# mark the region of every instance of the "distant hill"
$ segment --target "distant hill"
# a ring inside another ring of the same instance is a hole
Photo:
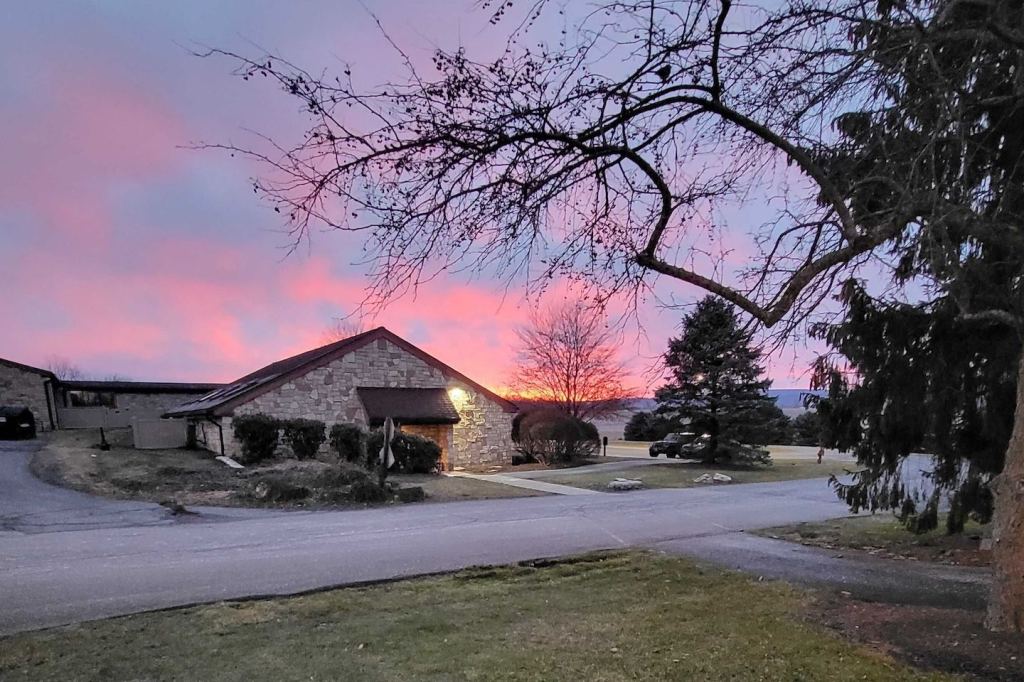
[[[783,409],[803,409],[803,397],[808,394],[825,395],[825,391],[814,391],[807,389],[786,388],[782,389],[770,389],[766,392],[770,397],[775,398],[777,406]],[[657,407],[654,398],[632,398],[626,401],[626,410],[630,412],[649,411]]]
[[[770,397],[776,398],[776,403],[779,408],[786,409],[804,409],[803,400],[804,396],[809,394],[822,396],[826,395],[826,391],[814,391],[807,389],[769,389],[767,392]]]

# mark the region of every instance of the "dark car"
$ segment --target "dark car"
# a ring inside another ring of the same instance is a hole
[[[661,454],[665,454],[668,458],[685,457],[695,454],[705,447],[709,438],[708,434],[698,434],[690,432],[670,433],[662,440],[652,443],[649,449],[650,457],[657,457]]]
[[[17,406],[0,406],[0,440],[23,439],[30,439],[36,437],[36,430],[34,417],[31,411],[27,407]]]

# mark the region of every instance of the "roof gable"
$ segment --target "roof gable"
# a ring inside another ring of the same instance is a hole
[[[472,380],[382,326],[374,329],[270,364],[200,398],[166,412],[164,416],[213,415],[227,415],[236,407],[278,387],[286,382],[379,340],[386,340],[441,372],[446,378],[453,378],[473,388],[500,405],[507,412],[516,412],[517,406]]]
[[[51,371],[23,364],[2,358],[0,358],[0,365],[7,366],[16,369],[37,374],[52,379],[58,379]]]

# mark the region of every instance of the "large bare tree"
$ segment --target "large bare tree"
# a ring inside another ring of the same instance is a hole
[[[618,332],[610,327],[604,313],[587,307],[577,302],[534,311],[528,324],[516,329],[519,342],[512,387],[519,395],[529,400],[551,405],[579,419],[588,420],[612,414],[620,410],[628,392],[626,387],[627,371],[619,358],[621,346]]]
[[[235,57],[243,78],[267,77],[298,99],[310,117],[307,132],[299,141],[229,149],[257,157],[268,170],[255,186],[286,217],[297,241],[316,223],[365,234],[375,263],[371,297],[388,298],[457,265],[542,286],[560,276],[584,283],[598,303],[616,295],[642,295],[659,277],[700,287],[724,298],[767,327],[786,332],[869,258],[917,276],[957,297],[965,319],[1021,330],[1020,280],[1011,278],[1011,297],[990,298],[962,258],[998,232],[1010,262],[1021,262],[1019,147],[1002,144],[1014,127],[988,130],[1004,158],[983,170],[948,162],[949,149],[968,149],[986,119],[1018,116],[1024,84],[1024,28],[1018,6],[1010,0],[932,0],[880,3],[863,0],[795,0],[758,7],[721,0],[606,1],[577,10],[577,29],[556,42],[532,39],[560,6],[537,2],[486,4],[495,23],[513,26],[504,54],[478,63],[463,51],[435,53],[433,70],[418,69],[406,55],[407,77],[377,88],[360,88],[348,67],[335,77],[312,74],[275,56]],[[995,628],[1024,630],[1024,400],[1021,393],[1004,471],[996,482],[996,580],[988,622]],[[980,54],[1018,66],[1000,89],[959,73]],[[712,247],[747,236],[746,265],[724,270]]]

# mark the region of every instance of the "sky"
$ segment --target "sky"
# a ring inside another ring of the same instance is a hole
[[[397,77],[399,64],[367,8],[414,59],[428,59],[434,48],[464,46],[471,53],[487,53],[502,37],[470,0],[433,3],[413,0],[267,2],[262,0],[89,2],[27,1],[7,3],[0,29],[0,259],[0,357],[43,367],[54,355],[71,361],[90,375],[166,381],[229,381],[273,361],[324,343],[324,330],[363,301],[366,282],[358,245],[336,233],[321,232],[290,255],[281,217],[252,193],[251,178],[260,171],[248,161],[193,147],[199,143],[248,143],[256,132],[286,139],[302,133],[304,119],[293,102],[269,85],[247,83],[233,76],[230,61],[192,55],[210,46],[256,55],[270,51],[311,69],[338,68],[345,61],[371,86]],[[361,325],[385,326],[482,383],[498,390],[508,386],[517,326],[527,322],[532,301],[500,283],[454,275],[393,302]],[[622,330],[622,356],[637,394],[648,394],[657,383],[651,373],[670,336],[677,334],[681,313],[649,300],[638,309],[641,329],[629,324]],[[769,365],[776,387],[805,387],[808,351],[796,345],[778,352]],[[661,292],[679,302],[696,300],[703,292],[679,285]],[[555,286],[547,304],[566,296],[564,287]]]

